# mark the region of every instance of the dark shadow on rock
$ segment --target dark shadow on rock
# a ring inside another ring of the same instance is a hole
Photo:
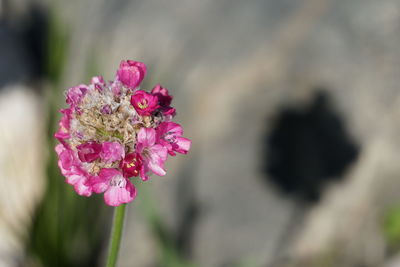
[[[290,245],[301,228],[306,214],[310,207],[320,199],[325,187],[329,182],[342,179],[345,172],[349,165],[357,159],[359,148],[351,139],[346,131],[343,121],[332,107],[328,93],[322,89],[316,89],[314,98],[310,104],[303,109],[289,108],[283,109],[278,115],[272,129],[264,139],[263,160],[262,165],[267,185],[272,185],[286,196],[294,200],[295,204],[286,225],[275,245],[272,261],[268,263],[267,267],[276,267],[285,265],[290,258],[287,249]]]
[[[303,110],[298,110],[294,108],[288,108],[281,111],[271,132],[266,138],[263,157],[265,161],[264,170],[269,180],[281,191],[290,196],[308,202],[314,202],[319,199],[325,185],[330,181],[341,178],[349,165],[356,160],[359,150],[347,133],[342,120],[332,108],[329,95],[323,89],[318,89],[311,104]]]

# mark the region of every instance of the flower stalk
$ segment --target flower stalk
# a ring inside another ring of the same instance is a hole
[[[110,242],[106,267],[115,267],[117,262],[118,256],[121,240],[123,230],[126,204],[123,204],[115,208],[114,212],[114,216],[111,235]]]

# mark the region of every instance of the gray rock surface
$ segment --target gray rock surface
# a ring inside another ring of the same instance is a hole
[[[385,207],[397,201],[398,175],[398,127],[399,81],[398,68],[400,61],[399,41],[400,3],[394,0],[343,0],[195,1],[86,1],[64,1],[52,6],[59,19],[67,28],[70,34],[69,55],[62,82],[65,88],[83,82],[90,68],[112,80],[119,60],[129,58],[146,62],[150,70],[143,87],[148,90],[158,81],[171,90],[178,113],[178,119],[185,128],[185,134],[193,140],[193,148],[187,157],[176,157],[167,164],[168,176],[161,178],[155,177],[143,186],[148,187],[165,225],[178,236],[186,213],[193,204],[198,210],[198,216],[190,222],[185,251],[201,266],[230,266],[250,259],[254,266],[267,266],[282,257],[290,265],[306,265],[333,248],[338,250],[334,266],[377,266],[385,260],[385,243],[379,231],[380,215]],[[344,176],[345,180],[328,187],[320,202],[309,208],[304,208],[294,200],[278,193],[273,186],[264,183],[265,175],[260,169],[260,164],[265,160],[262,149],[265,136],[273,130],[275,120],[283,107],[292,106],[301,109],[311,103],[317,86],[324,87],[348,131],[361,148],[359,158]],[[124,238],[120,266],[153,266],[157,261],[158,254],[149,226],[140,210],[140,191],[137,203],[130,206],[127,234]],[[288,239],[282,239],[292,226],[295,213],[300,213],[297,227]]]

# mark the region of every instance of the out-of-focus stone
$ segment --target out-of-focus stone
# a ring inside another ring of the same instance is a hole
[[[44,148],[45,139],[43,115],[42,109],[37,96],[32,90],[22,85],[13,85],[2,89],[0,93],[0,180],[0,188],[0,266],[18,266],[24,256],[24,243],[31,220],[37,204],[43,194],[44,186],[44,164],[47,152]]]

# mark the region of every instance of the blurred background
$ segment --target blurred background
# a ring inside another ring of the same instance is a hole
[[[149,90],[158,82],[171,90],[178,113],[176,120],[184,126],[185,136],[194,140],[190,154],[168,160],[166,177],[154,176],[150,181],[138,184],[138,197],[129,207],[119,260],[119,267],[341,267],[400,266],[400,10],[399,0],[218,0],[159,1],[99,0],[0,0],[0,266],[55,267],[92,267],[104,265],[113,209],[104,204],[101,195],[85,198],[74,193],[72,187],[66,184],[57,167],[53,137],[60,115],[56,111],[65,106],[64,90],[77,84],[89,82],[91,76],[102,74],[106,80],[112,80],[121,59],[132,59],[144,62],[149,66],[142,88]]]

